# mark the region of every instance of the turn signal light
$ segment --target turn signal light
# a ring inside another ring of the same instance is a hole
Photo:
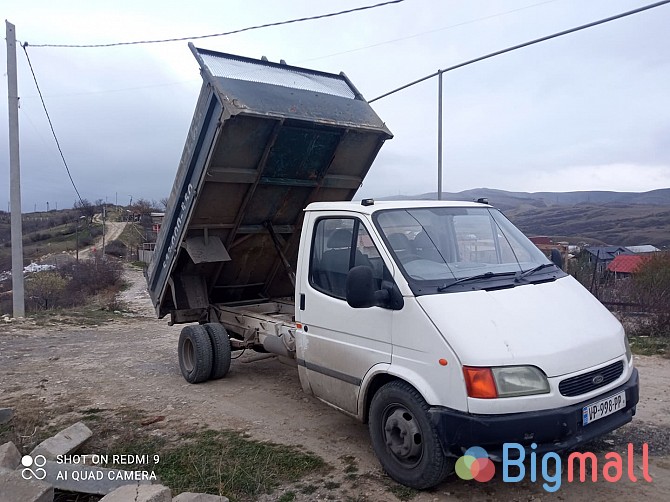
[[[490,368],[473,367],[463,366],[463,372],[465,379],[468,396],[474,398],[488,399],[497,398],[498,394],[492,372]]]

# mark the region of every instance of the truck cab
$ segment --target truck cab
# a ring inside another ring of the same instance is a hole
[[[481,203],[432,201],[376,202],[367,200],[362,203],[313,203],[306,208],[296,275],[296,359],[303,389],[329,404],[369,424],[373,446],[387,472],[397,480],[419,489],[434,485],[453,469],[453,460],[471,446],[482,446],[495,458],[506,441],[535,446],[535,451],[559,451],[572,448],[631,421],[638,398],[638,377],[622,326],[586,289],[547,258],[494,207]]]

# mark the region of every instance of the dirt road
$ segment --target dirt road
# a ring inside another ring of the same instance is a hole
[[[43,411],[58,414],[53,423],[66,425],[86,417],[81,411],[92,408],[111,410],[133,407],[146,416],[161,415],[167,419],[154,425],[156,434],[202,426],[247,430],[254,438],[292,445],[300,445],[324,458],[332,467],[341,486],[328,492],[321,489],[309,495],[297,494],[296,500],[397,500],[390,488],[398,487],[383,474],[373,453],[365,426],[302,393],[295,368],[282,364],[274,356],[254,362],[258,355],[248,353],[233,362],[230,374],[222,380],[196,385],[186,384],[179,371],[176,348],[180,327],[168,327],[165,320],[155,320],[140,270],[134,269],[128,277],[134,285],[123,294],[132,312],[97,327],[70,326],[57,323],[42,327],[27,322],[0,326],[0,406],[9,405],[18,409],[30,402],[39,402]],[[547,493],[538,482],[504,483],[500,472],[488,483],[467,482],[453,477],[432,491],[404,496],[419,502],[454,499],[465,500],[544,500],[620,501],[644,498],[651,500],[667,500],[670,495],[670,360],[661,357],[635,357],[642,381],[641,401],[634,422],[586,447],[602,454],[607,451],[624,452],[629,441],[635,445],[636,455],[634,462],[638,482],[605,483],[600,472],[598,482],[568,482],[564,473],[560,489],[554,494]],[[640,448],[644,442],[649,444],[651,484],[642,480]],[[356,458],[359,475],[355,485],[345,475],[345,456]],[[267,499],[274,500],[279,491]]]
[[[105,221],[105,241],[107,244],[118,238],[126,227],[127,222],[121,222]],[[94,245],[84,248],[79,251],[79,257],[82,259],[88,259],[93,251],[94,250],[100,250],[102,253],[103,239],[101,235]],[[94,221],[100,223],[102,222],[98,215],[97,220],[94,216]]]

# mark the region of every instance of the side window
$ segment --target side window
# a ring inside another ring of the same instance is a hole
[[[385,266],[382,259],[367,230],[357,219],[324,218],[317,221],[314,231],[310,264],[310,284],[317,289],[325,293],[338,298],[344,299],[346,294],[346,280],[349,270],[355,266],[363,265],[372,268],[377,289],[381,289],[381,281],[390,279],[390,275]]]

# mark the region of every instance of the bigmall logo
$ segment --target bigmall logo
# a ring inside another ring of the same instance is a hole
[[[555,452],[548,452],[542,455],[538,463],[537,444],[531,443],[529,455],[524,446],[518,443],[505,443],[503,447],[502,466],[503,481],[507,483],[521,482],[525,477],[527,468],[530,482],[537,482],[540,473],[543,487],[547,492],[555,492],[560,489],[562,480],[562,458]],[[635,461],[633,443],[628,443],[625,456],[615,452],[609,452],[604,455],[605,461],[600,468],[598,458],[593,452],[572,452],[567,457],[567,482],[574,482],[575,472],[579,473],[579,481],[584,483],[587,479],[588,471],[592,482],[597,482],[601,473],[605,481],[614,483],[619,481],[626,475],[630,481],[637,482],[638,478],[634,472]],[[491,480],[495,474],[495,465],[490,459],[486,449],[476,446],[468,449],[457,461],[455,466],[456,474],[462,479],[483,482]],[[648,443],[642,445],[642,479],[647,482],[653,482],[649,473],[648,456]]]
[[[463,456],[458,459],[455,466],[456,473],[461,479],[468,480],[475,480],[481,482],[486,482],[492,479],[495,474],[495,466],[488,456],[487,451],[483,448],[477,446],[467,449]]]

